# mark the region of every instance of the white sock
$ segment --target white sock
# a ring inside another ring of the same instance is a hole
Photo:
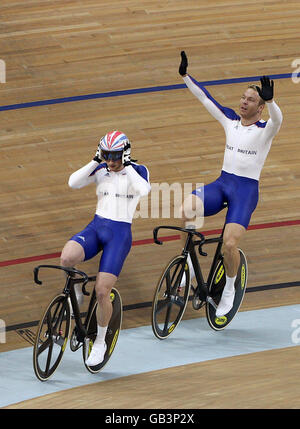
[[[223,316],[228,313],[231,309],[233,305],[235,294],[235,289],[234,285],[236,277],[228,277],[226,274],[226,283],[218,306],[216,312],[216,316],[219,317]]]
[[[234,287],[235,282],[236,278],[236,276],[232,277],[228,277],[226,274],[226,283],[224,289],[225,290],[229,292],[233,292],[235,288]]]
[[[95,343],[103,343],[105,340],[105,338],[108,326],[104,327],[97,325],[97,336],[95,340]]]

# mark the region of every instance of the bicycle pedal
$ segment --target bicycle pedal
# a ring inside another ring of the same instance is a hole
[[[212,305],[215,309],[215,310],[217,309],[217,305],[213,299],[212,297],[208,296],[207,298],[207,302]]]
[[[75,352],[76,351],[81,347],[83,343],[76,341],[71,341],[70,339],[70,347],[71,351]]]
[[[205,301],[201,301],[201,300],[198,296],[194,296],[193,300],[192,301],[192,305],[195,310],[198,310],[205,305]]]

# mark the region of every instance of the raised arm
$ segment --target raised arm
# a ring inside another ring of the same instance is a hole
[[[198,98],[198,99],[212,116],[217,120],[223,125],[225,123],[226,119],[221,109],[222,106],[218,105],[218,104],[214,99],[213,101],[208,91],[204,91],[204,88],[201,88],[191,76],[186,75],[183,79],[187,86],[194,96]]]
[[[269,137],[274,137],[278,132],[280,128],[282,123],[283,117],[282,113],[279,107],[274,100],[272,102],[268,102],[267,105],[268,110],[270,117],[267,122],[266,129],[265,127],[265,132],[269,134],[271,136]]]
[[[221,123],[223,127],[225,127],[228,119],[239,119],[239,116],[231,109],[223,106],[218,103],[204,87],[200,85],[197,81],[187,74],[187,66],[188,64],[186,55],[183,50],[181,53],[181,62],[179,68],[179,73],[182,77],[187,86],[194,96],[198,98],[199,100],[213,117]]]
[[[264,76],[260,79],[261,83],[261,88],[258,86],[256,86],[258,92],[260,96],[266,103],[270,117],[265,128],[265,132],[269,134],[273,138],[279,130],[283,119],[282,113],[279,107],[274,100],[274,81],[269,79],[270,78],[266,76]]]

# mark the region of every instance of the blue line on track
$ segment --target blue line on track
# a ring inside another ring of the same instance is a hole
[[[0,106],[0,111],[16,110],[21,109],[56,104],[97,99],[114,97],[137,94],[182,89],[186,88],[186,84],[176,84],[177,85],[154,86],[156,87],[141,88],[126,90],[115,91],[68,97],[44,100]],[[232,78],[217,80],[198,82],[204,86],[210,86],[248,82],[259,81],[261,76],[249,76],[251,77]],[[292,77],[293,73],[286,73],[282,74],[268,75],[272,79],[283,79]]]

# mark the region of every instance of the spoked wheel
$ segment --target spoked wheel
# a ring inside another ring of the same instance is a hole
[[[71,323],[71,317],[70,306],[66,296],[62,294],[55,297],[50,303],[46,309],[42,318],[39,323],[35,339],[33,353],[33,363],[35,374],[39,380],[44,381],[48,379],[54,373],[62,359],[65,350],[69,335]]]
[[[215,330],[222,330],[229,325],[237,313],[242,303],[246,289],[248,273],[247,262],[245,254],[239,248],[240,256],[240,263],[235,284],[235,296],[232,309],[225,315],[221,317],[216,317],[216,310],[221,298],[226,281],[225,268],[223,264],[223,260],[220,261],[217,266],[209,288],[206,306],[206,315],[209,325]]]
[[[179,323],[184,313],[188,301],[190,288],[190,277],[189,268],[185,257],[181,255],[172,259],[163,272],[156,288],[152,304],[152,328],[156,337],[160,339],[165,339],[171,334]],[[183,278],[184,280],[184,286],[180,286]]]
[[[106,364],[110,358],[115,348],[119,335],[121,329],[122,319],[122,302],[120,294],[117,289],[113,288],[111,292],[110,297],[112,303],[113,309],[112,315],[109,323],[106,335],[105,340],[107,347],[106,352],[104,356],[104,360],[98,365],[94,366],[89,366],[85,364],[86,368],[92,373],[98,373]],[[95,302],[90,318],[87,322],[87,336],[83,343],[83,356],[84,364],[87,359],[91,351],[92,347],[97,335],[97,316],[96,318],[97,311],[99,311],[97,302]]]

